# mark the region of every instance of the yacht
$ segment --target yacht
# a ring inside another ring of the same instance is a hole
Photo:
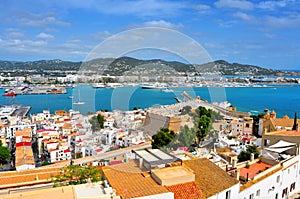
[[[168,86],[164,83],[161,83],[157,82],[153,84],[146,84],[142,85],[142,89],[158,89],[165,88]]]

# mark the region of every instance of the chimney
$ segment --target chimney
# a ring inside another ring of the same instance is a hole
[[[236,168],[236,163],[237,163],[236,159],[233,159],[232,162],[232,168]]]
[[[240,176],[240,171],[238,170],[236,170],[234,174],[234,176],[238,181]]]
[[[139,158],[139,167],[142,168],[143,166],[143,158]]]
[[[253,162],[254,160],[254,154],[252,152],[250,155],[250,162]]]

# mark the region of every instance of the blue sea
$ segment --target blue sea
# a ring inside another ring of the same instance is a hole
[[[88,112],[94,112],[98,110],[106,110],[110,111],[115,109],[126,110],[131,110],[135,107],[145,108],[154,106],[171,104],[176,103],[175,97],[183,99],[181,95],[184,90],[193,97],[199,96],[204,99],[210,102],[217,102],[228,101],[240,111],[255,113],[259,113],[267,109],[276,111],[278,118],[287,115],[292,118],[295,112],[300,113],[300,85],[279,85],[267,87],[215,88],[172,88],[173,92],[169,93],[163,92],[159,89],[143,89],[139,87],[130,87],[95,89],[88,85],[82,85],[71,89],[67,89],[67,94],[45,95],[19,95],[13,98],[2,96],[4,89],[0,89],[0,104],[4,105],[19,104],[32,107],[29,113],[37,113],[45,110],[49,110],[53,113],[55,110],[70,109],[78,110],[85,114]],[[72,104],[78,101],[84,101],[86,104],[78,105]]]

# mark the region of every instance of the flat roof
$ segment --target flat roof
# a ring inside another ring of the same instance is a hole
[[[168,167],[160,169],[155,169],[150,172],[152,173],[156,176],[161,180],[169,180],[176,179],[184,177],[191,177],[194,179],[195,176],[193,172],[187,168],[182,166],[176,166],[172,167]],[[187,182],[182,182],[185,183]]]
[[[181,160],[180,159],[172,155],[168,154],[163,151],[159,149],[147,149],[143,150],[134,151],[136,150],[134,150],[132,151],[138,155],[138,156],[142,158],[151,165],[156,165],[170,163],[177,161]]]
[[[157,158],[153,155],[147,151],[146,150],[143,150],[139,151],[135,151],[136,153],[137,154],[142,158],[148,162],[158,161],[159,159]]]
[[[164,160],[168,159],[172,159],[175,158],[162,151],[158,149],[148,149],[148,151],[154,154],[155,154],[155,156],[159,157],[161,159],[166,159]]]

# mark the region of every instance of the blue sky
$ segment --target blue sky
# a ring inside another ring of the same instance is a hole
[[[21,61],[47,59],[57,59],[76,61],[82,61],[93,48],[113,35],[132,28],[153,27],[160,27],[173,29],[187,35],[200,44],[209,54],[213,60],[223,59],[227,61],[256,65],[268,68],[285,69],[300,69],[300,0],[292,0],[263,1],[257,0],[252,1],[240,0],[198,0],[192,1],[184,0],[180,1],[172,0],[126,0],[122,1],[110,0],[50,0],[46,1],[28,0],[2,0],[0,7],[0,60],[10,60]]]

